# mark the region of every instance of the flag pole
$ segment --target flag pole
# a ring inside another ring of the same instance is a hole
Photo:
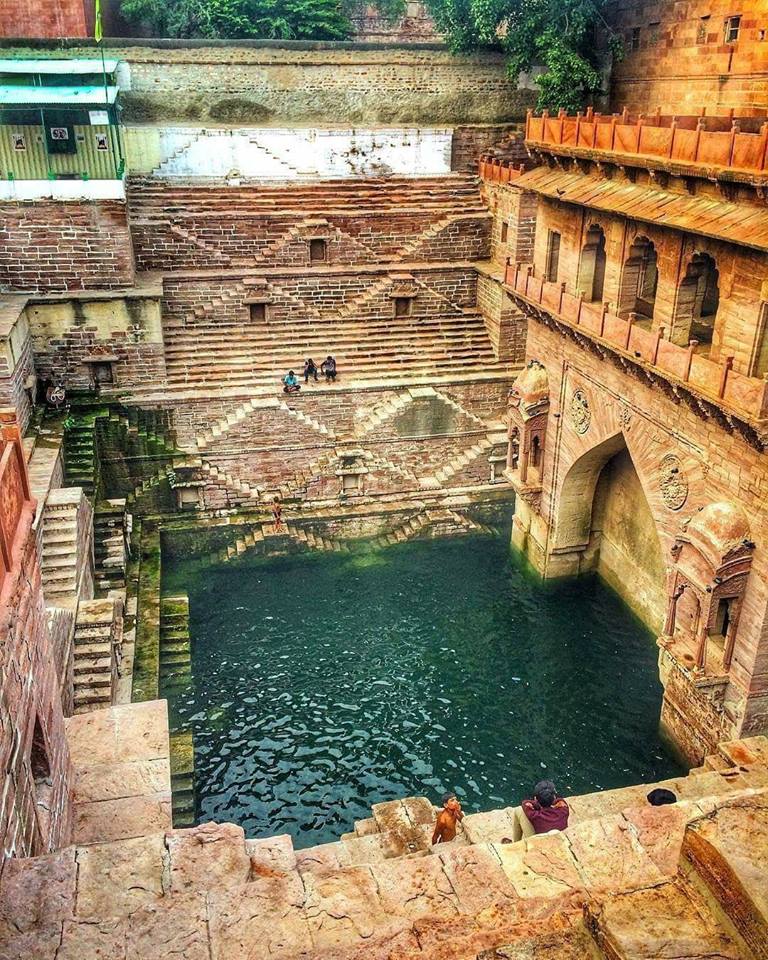
[[[105,109],[108,120],[108,132],[114,160],[116,178],[120,179],[123,163],[122,152],[119,131],[115,131],[117,149],[115,150],[110,110],[107,75],[104,51],[101,6],[101,0],[95,0],[95,13],[94,36],[97,42],[100,52],[105,101]]]

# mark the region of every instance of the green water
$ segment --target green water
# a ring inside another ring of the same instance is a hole
[[[194,682],[171,701],[172,721],[194,730],[198,820],[238,821],[250,836],[289,832],[298,847],[333,840],[369,814],[371,803],[408,795],[426,795],[435,800],[447,789],[456,791],[469,811],[517,803],[541,777],[554,779],[561,793],[572,794],[659,779],[680,770],[663,751],[656,732],[661,699],[654,640],[617,597],[595,579],[547,586],[530,576],[509,552],[506,540],[483,535],[407,543],[361,555],[303,554],[268,560],[246,557],[202,573],[177,561],[164,575],[168,592],[184,589],[190,597]]]

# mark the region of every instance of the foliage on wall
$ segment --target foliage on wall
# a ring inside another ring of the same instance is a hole
[[[578,110],[601,91],[602,77],[599,60],[607,51],[617,58],[621,52],[621,40],[613,31],[603,15],[609,0],[427,0],[427,4],[439,28],[445,35],[454,52],[466,52],[486,48],[503,49],[507,55],[510,75],[514,77],[534,67],[544,68],[535,80],[539,87],[538,108]]]
[[[141,26],[157,37],[216,39],[339,40],[349,37],[351,26],[340,0],[172,0],[121,0],[121,12],[129,22]]]

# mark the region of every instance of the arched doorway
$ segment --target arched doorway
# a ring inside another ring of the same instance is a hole
[[[631,246],[623,268],[619,300],[619,312],[623,317],[633,312],[642,318],[653,319],[658,280],[657,254],[653,243],[646,237],[636,237]]]
[[[687,346],[690,339],[696,339],[702,347],[702,353],[708,353],[712,343],[715,323],[719,305],[719,273],[715,259],[706,253],[697,253],[692,258],[687,267],[685,275],[678,289],[670,339],[677,344]]]
[[[551,557],[562,573],[580,573],[595,571],[618,592],[643,620],[654,629],[660,629],[663,622],[666,602],[664,562],[656,526],[640,480],[622,434],[617,434],[599,444],[576,461],[565,476],[558,500]]]
[[[591,302],[600,302],[603,298],[606,265],[605,236],[602,227],[593,224],[587,232],[583,249],[581,254],[577,287],[583,295],[585,300]]]

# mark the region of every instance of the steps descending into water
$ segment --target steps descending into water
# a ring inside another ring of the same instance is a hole
[[[123,499],[99,500],[94,509],[94,540],[95,586],[102,591],[125,589],[126,583],[126,566],[127,560],[125,527],[126,519],[126,501]]]
[[[78,608],[74,639],[74,710],[76,714],[100,709],[114,703],[116,692],[122,640],[122,602],[113,597],[102,599],[81,601]]]
[[[186,687],[191,680],[191,660],[189,626],[189,601],[186,595],[162,597],[160,602],[159,653],[160,686],[164,695],[168,695]]]
[[[246,840],[241,829],[231,824],[207,823],[190,830],[154,830],[143,836],[66,849],[33,860],[9,860],[0,879],[9,954],[47,960],[69,955],[85,960],[119,954],[111,946],[142,942],[167,953],[171,945],[183,943],[184,956],[293,960],[609,960],[764,960],[768,941],[768,902],[764,883],[768,854],[768,789],[746,789],[655,808],[643,801],[556,832],[505,844],[484,842],[441,845],[417,856],[406,846],[400,856],[355,859],[355,850],[382,848],[374,840],[387,834],[405,839],[435,812],[419,797],[373,806],[373,817],[357,823],[354,850],[345,850],[343,841],[295,851],[288,835]],[[58,913],[29,910],[27,890],[44,902],[62,904]],[[746,763],[744,772],[766,771],[765,763]]]

